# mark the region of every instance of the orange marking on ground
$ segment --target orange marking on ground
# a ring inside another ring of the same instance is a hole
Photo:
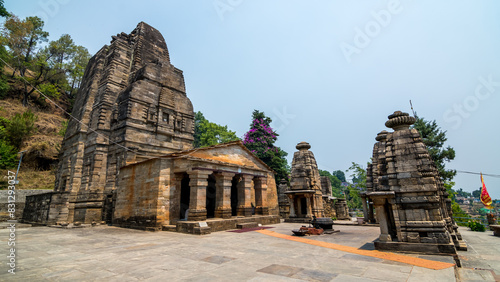
[[[455,264],[443,262],[424,259],[409,256],[387,252],[363,250],[353,247],[345,246],[332,243],[325,242],[313,240],[295,236],[286,235],[267,230],[257,230],[256,232],[267,235],[275,237],[308,244],[355,254],[373,257],[388,260],[399,262],[416,266],[437,270],[445,269],[451,267],[455,266]]]

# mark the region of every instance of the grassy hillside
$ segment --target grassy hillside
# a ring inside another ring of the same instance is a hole
[[[61,145],[63,138],[60,132],[66,119],[63,111],[49,104],[42,107],[32,102],[28,107],[23,107],[21,101],[19,93],[22,92],[23,85],[16,79],[9,79],[10,89],[6,99],[0,101],[0,117],[10,119],[16,114],[22,114],[29,108],[38,118],[35,124],[36,128],[35,133],[22,143],[21,151],[25,151],[18,178],[20,182],[16,189],[53,189],[55,177],[55,170],[57,165],[59,149]],[[8,170],[0,170],[0,189],[5,189],[7,185],[6,178],[7,180]],[[9,171],[15,171],[17,167],[12,167]]]

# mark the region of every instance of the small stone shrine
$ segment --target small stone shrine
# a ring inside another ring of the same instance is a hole
[[[312,147],[306,142],[300,142],[296,147],[299,151],[295,152],[292,163],[291,173],[290,190],[284,193],[290,198],[290,211],[289,218],[285,221],[292,222],[308,222],[312,219],[313,215],[319,218],[324,216],[324,209],[323,205],[321,181],[316,161],[313,153],[309,149]]]
[[[327,176],[321,176],[320,179],[321,179],[322,195],[323,204],[324,212],[324,216],[330,218],[338,218],[337,215],[336,203],[340,202],[337,198],[332,196],[332,185],[329,177]]]
[[[394,129],[394,133],[383,131],[378,134],[374,145],[372,162],[367,169],[367,192],[365,198],[374,205],[381,232],[379,239],[375,243],[376,249],[432,253],[450,253],[455,254],[457,249],[466,251],[466,246],[457,230],[457,227],[451,216],[451,201],[447,198],[447,194],[434,163],[429,154],[418,131],[409,127],[415,122],[415,118],[406,113],[396,111],[388,117],[389,119],[385,125],[390,128]]]

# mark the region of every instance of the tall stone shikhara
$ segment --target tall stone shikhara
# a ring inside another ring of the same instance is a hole
[[[389,118],[385,125],[390,128],[394,129],[394,132],[383,131],[378,134],[374,145],[372,162],[367,169],[367,198],[373,202],[380,225],[381,235],[375,245],[377,249],[384,249],[404,251],[456,253],[456,249],[467,249],[451,216],[451,200],[447,198],[448,195],[436,168],[418,131],[409,127],[415,122],[415,118],[396,110]]]
[[[102,47],[89,61],[80,90],[75,101],[73,115],[75,119],[70,119],[62,147],[59,165],[56,176],[55,192],[69,191],[69,201],[61,220],[65,221],[66,212],[69,221],[101,221],[104,202],[116,186],[119,168],[129,163],[178,151],[190,149],[192,145],[194,129],[194,116],[193,107],[187,96],[182,71],[174,67],[170,62],[168,50],[164,39],[158,31],[142,21],[130,34],[122,33],[112,37],[111,45]]]

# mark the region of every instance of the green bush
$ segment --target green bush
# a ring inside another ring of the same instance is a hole
[[[9,91],[10,87],[7,81],[2,74],[1,76],[0,74],[0,99],[4,99],[7,95],[8,91]]]
[[[58,133],[60,136],[64,137],[67,129],[69,120],[65,120],[62,122],[62,126]]]
[[[470,221],[468,222],[468,226],[471,230],[472,231],[485,232],[486,229],[484,225],[483,226],[480,222],[474,221]]]
[[[17,164],[17,152],[16,148],[10,145],[6,142],[5,141],[0,139],[0,169],[7,169],[14,168]]]
[[[59,99],[61,95],[59,91],[56,86],[50,83],[44,83],[39,86],[39,90],[45,95],[49,97],[51,99]],[[42,99],[45,100],[45,98]]]
[[[22,114],[17,114],[11,118],[9,122],[4,125],[5,129],[3,132],[4,138],[13,146],[18,149],[21,147],[23,141],[32,135],[36,130],[35,123],[38,118],[35,114],[28,109],[27,111]]]

